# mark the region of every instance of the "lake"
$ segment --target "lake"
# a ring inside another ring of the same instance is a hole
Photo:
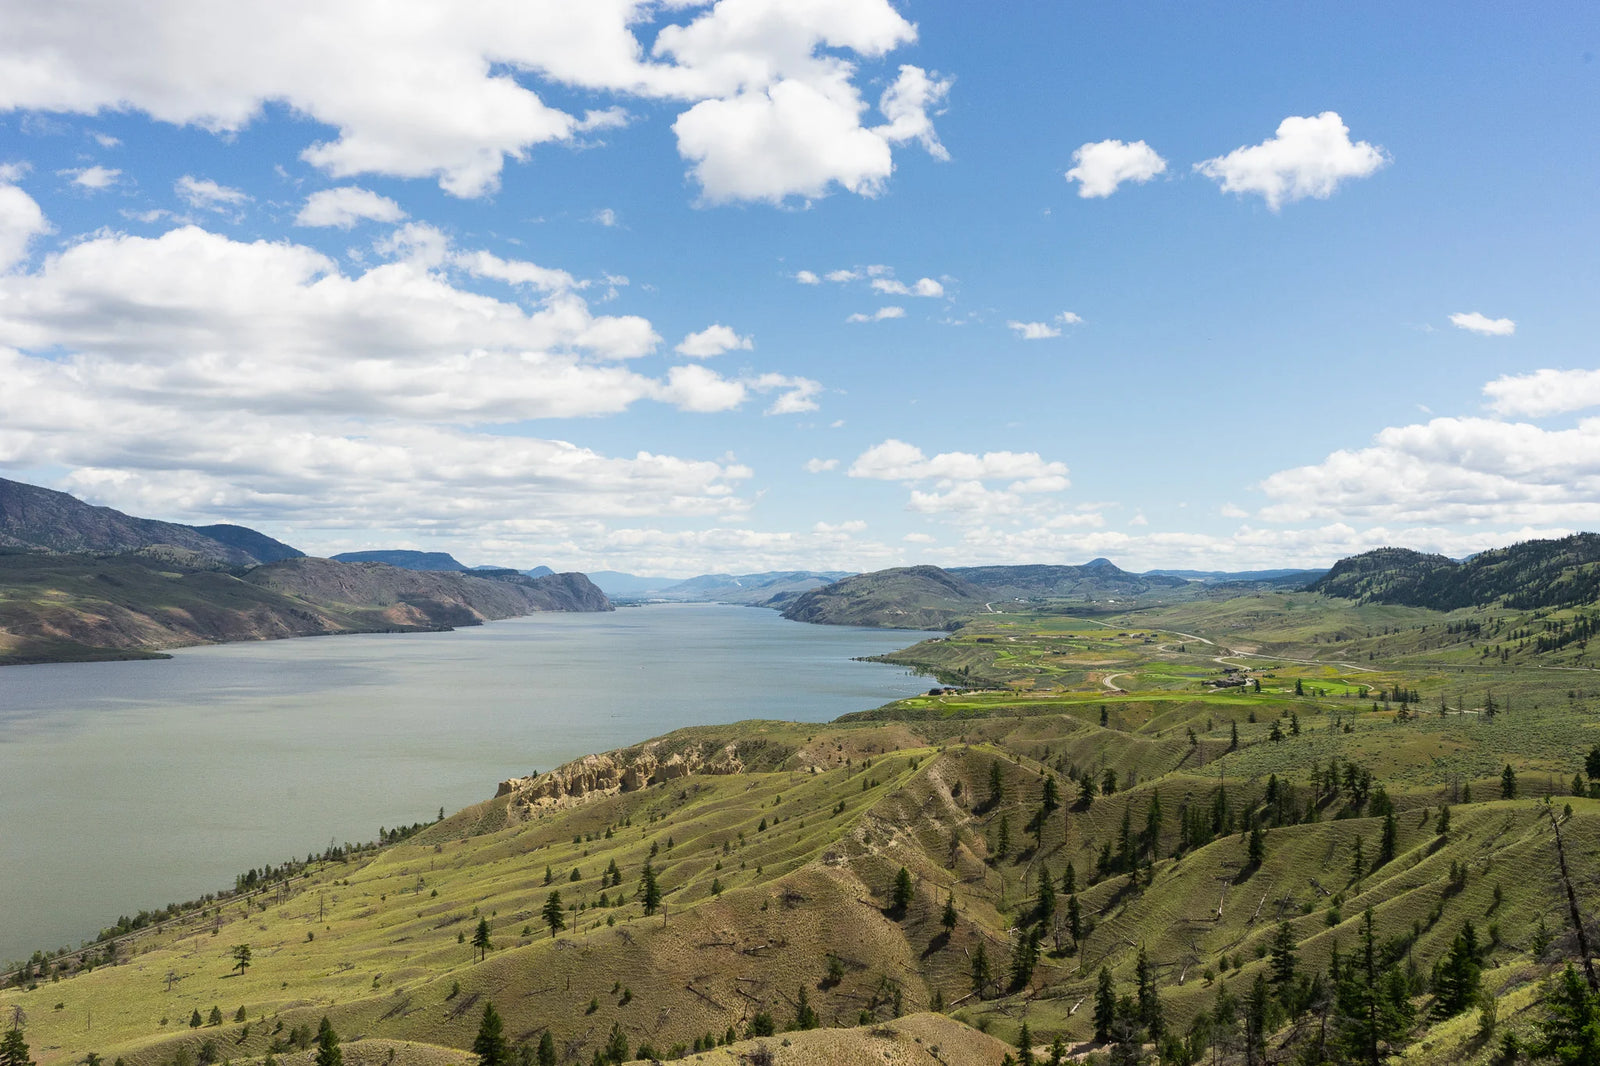
[[[795,624],[769,610],[717,605],[659,605],[599,614],[542,614],[444,633],[354,635],[181,649],[169,660],[0,668],[0,960],[21,959],[37,948],[75,946],[124,915],[233,885],[234,874],[340,843],[372,840],[381,827],[424,821],[493,796],[498,782],[687,726],[762,717],[821,722],[916,692],[927,683],[901,668],[850,660],[909,646],[920,633]]]

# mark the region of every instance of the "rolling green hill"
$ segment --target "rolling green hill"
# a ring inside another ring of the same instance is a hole
[[[1380,1039],[1380,1054],[1423,1064],[1490,1063],[1508,1031],[1527,1044],[1542,1032],[1546,979],[1574,955],[1566,882],[1587,909],[1600,874],[1600,808],[1582,756],[1600,742],[1594,691],[1575,675],[1490,662],[1450,669],[1319,655],[1315,636],[1329,628],[1449,617],[1414,608],[1333,605],[1313,594],[1262,595],[1092,619],[1019,614],[988,616],[901,654],[937,672],[985,679],[982,691],[944,688],[827,725],[759,721],[693,729],[500,784],[492,798],[434,823],[388,833],[387,847],[339,848],[241,875],[236,892],[119,921],[92,947],[30,962],[0,995],[0,1012],[19,1007],[40,1066],[82,1061],[89,1052],[137,1066],[304,1059],[303,1040],[326,1015],[357,1062],[457,1063],[492,1002],[509,1041],[533,1054],[546,1035],[559,1063],[591,1063],[620,1041],[631,1056],[710,1062],[998,1062],[1026,1025],[1040,1061],[1057,1038],[1068,1053],[1238,1063],[1268,1047],[1271,1061],[1356,1061],[1346,1046],[1361,988],[1382,988],[1412,1015]],[[1095,1038],[1101,974],[1113,991],[1110,1041]],[[1386,625],[1378,648],[1408,649],[1411,630]],[[1370,976],[1360,953],[1368,913],[1374,938]],[[1140,998],[1160,1009],[1157,1041]],[[1492,1024],[1480,1020],[1483,993],[1496,1004]]]
[[[988,597],[984,590],[936,566],[919,566],[886,570],[852,576],[796,596],[782,612],[785,618],[811,623],[917,629],[942,629],[982,608]]]

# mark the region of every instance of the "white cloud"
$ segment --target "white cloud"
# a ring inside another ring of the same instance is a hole
[[[885,294],[936,298],[944,296],[945,291],[943,285],[935,279],[924,277],[909,286],[893,278],[879,277],[871,281],[872,290]]]
[[[936,538],[929,534],[916,532],[906,534],[901,538],[904,542],[914,544],[931,544],[936,542]]]
[[[506,160],[524,160],[535,145],[580,142],[585,132],[618,128],[629,120],[620,105],[591,109],[580,117],[546,103],[543,88],[669,101],[686,107],[673,128],[708,201],[819,196],[836,186],[874,195],[892,171],[891,146],[916,141],[938,157],[944,153],[928,119],[950,84],[905,66],[877,104],[887,123],[865,127],[855,60],[875,61],[916,39],[916,31],[887,0],[726,0],[709,6],[610,0],[575,5],[561,0],[466,0],[444,7],[426,0],[394,0],[384,5],[381,34],[365,8],[300,0],[243,0],[225,5],[162,0],[134,7],[112,0],[63,5],[51,0],[15,0],[0,48],[0,108],[90,115],[113,109],[141,110],[157,120],[232,134],[276,102],[337,131],[331,140],[306,146],[301,157],[338,179],[364,173],[434,178],[457,196],[481,196],[496,188]],[[687,23],[670,22],[685,6],[694,8]]]
[[[828,272],[825,276],[826,280],[837,283],[845,283],[860,279],[863,275],[856,271],[842,268]]]
[[[1469,313],[1453,313],[1448,318],[1456,327],[1487,336],[1509,336],[1515,332],[1515,322],[1508,318],[1491,319],[1477,311]]]
[[[1005,324],[1023,340],[1037,340],[1057,338],[1061,335],[1063,326],[1082,324],[1083,320],[1078,314],[1069,311],[1058,314],[1049,322],[1011,320]]]
[[[174,189],[178,196],[193,208],[217,211],[224,211],[230,207],[236,207],[252,198],[241,190],[221,185],[211,179],[198,179],[190,175],[182,175],[174,184]]]
[[[1351,142],[1348,127],[1336,112],[1328,111],[1314,117],[1287,117],[1280,123],[1275,136],[1258,145],[1238,148],[1226,155],[1196,163],[1195,170],[1219,182],[1222,191],[1260,194],[1274,213],[1284,204],[1308,197],[1326,199],[1332,195],[1342,181],[1371,175],[1389,160],[1383,149],[1364,142]]]
[[[795,280],[802,284],[811,285],[819,285],[821,280],[817,274],[809,270],[799,270],[794,276]]]
[[[1007,326],[1015,332],[1021,340],[1035,340],[1055,338],[1061,336],[1061,330],[1044,322],[1027,322],[1012,320],[1007,322]]]
[[[859,323],[881,321],[892,319],[897,319],[905,317],[905,309],[898,306],[883,306],[872,314],[860,313],[855,313],[849,316],[846,321],[850,323]]]
[[[819,409],[816,398],[823,390],[821,383],[808,378],[771,373],[767,373],[746,380],[753,390],[763,393],[778,391],[779,395],[765,411],[766,416],[805,413]]]
[[[548,268],[527,261],[503,259],[486,251],[478,250],[453,254],[449,260],[452,265],[474,276],[488,278],[514,285],[526,285],[541,291],[552,292],[586,288],[588,283],[578,281],[569,273],[563,270]],[[627,279],[607,277],[607,282],[614,285],[627,283]]]
[[[73,185],[92,191],[100,191],[118,183],[122,170],[94,165],[89,167],[63,170],[56,172],[61,176],[70,178]]]
[[[4,176],[0,176],[0,273],[7,271],[26,257],[30,243],[36,237],[49,232],[50,227],[39,204],[23,190],[4,180]]]
[[[862,520],[848,520],[843,522],[833,523],[819,521],[813,524],[813,532],[822,534],[843,533],[856,533],[864,531],[867,527],[867,523]]]
[[[1368,448],[1335,451],[1320,463],[1274,473],[1260,487],[1274,501],[1259,514],[1268,522],[1336,521],[1350,523],[1421,524],[1433,527],[1464,526],[1593,527],[1600,522],[1600,418],[1585,419],[1571,429],[1547,430],[1534,425],[1479,418],[1440,417],[1423,424],[1383,429]]]
[[[729,410],[738,406],[745,400],[747,393],[746,386],[740,382],[727,379],[709,368],[701,365],[674,366],[669,370],[667,384],[657,390],[658,398],[674,404],[684,410],[698,412],[716,412]]]
[[[1236,519],[1243,519],[1249,517],[1249,513],[1245,510],[1230,502],[1221,505],[1218,510],[1218,514],[1225,518]]]
[[[947,161],[951,156],[938,138],[928,112],[945,102],[952,84],[952,80],[930,77],[921,67],[902,65],[896,80],[880,99],[879,110],[890,122],[874,131],[892,143],[903,143],[910,140],[917,140],[928,153],[937,159]]]
[[[617,212],[611,208],[602,208],[597,210],[590,216],[589,220],[604,227],[611,228],[618,226],[620,222]]]
[[[1083,198],[1107,198],[1124,182],[1144,183],[1167,170],[1167,162],[1143,140],[1129,143],[1113,139],[1082,144],[1073,154],[1074,166],[1065,173],[1066,180],[1079,182],[1078,195]]]
[[[804,469],[808,472],[813,474],[835,470],[839,465],[839,460],[835,458],[826,459],[812,458],[805,463]]]
[[[714,324],[701,331],[689,333],[675,348],[678,353],[693,358],[711,358],[733,350],[749,350],[753,348],[752,337],[738,335],[732,328],[719,324]]]
[[[1600,370],[1567,370],[1541,369],[1531,374],[1502,377],[1485,385],[1483,391],[1491,400],[1491,408],[1500,415],[1540,417],[1600,406]]]
[[[10,184],[21,180],[31,169],[31,164],[24,162],[9,162],[0,164],[0,184]]]
[[[848,476],[878,480],[915,481],[932,479],[955,481],[975,481],[1004,480],[1023,483],[1028,479],[1051,479],[1049,492],[1067,488],[1068,469],[1064,463],[1043,460],[1037,453],[1001,451],[984,453],[947,452],[928,457],[917,446],[892,438],[863,452],[850,467]]]
[[[393,200],[367,189],[355,186],[344,186],[316,191],[309,196],[295,219],[295,225],[313,227],[333,227],[349,229],[362,220],[390,223],[401,221],[407,217],[406,212]]]

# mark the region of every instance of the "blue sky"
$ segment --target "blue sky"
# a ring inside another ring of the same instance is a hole
[[[879,0],[723,0],[719,3],[208,4],[163,0],[136,17],[120,4],[0,0],[9,31],[0,49],[0,471],[145,516],[250,524],[316,553],[400,546],[451,550],[466,562],[661,573],[997,562],[1081,562],[1101,554],[1131,568],[1317,565],[1387,542],[1459,554],[1514,540],[1600,526],[1600,278],[1596,263],[1600,22],[1591,5],[1159,5],[967,5]]]

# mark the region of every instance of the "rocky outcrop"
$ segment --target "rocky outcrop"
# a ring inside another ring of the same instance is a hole
[[[747,767],[739,755],[737,742],[720,745],[711,742],[667,751],[661,742],[653,742],[639,747],[585,757],[543,774],[501,781],[496,796],[508,797],[507,809],[509,821],[521,821],[536,812],[573,806],[595,796],[632,792],[652,785],[696,775],[721,775],[743,773]]]

